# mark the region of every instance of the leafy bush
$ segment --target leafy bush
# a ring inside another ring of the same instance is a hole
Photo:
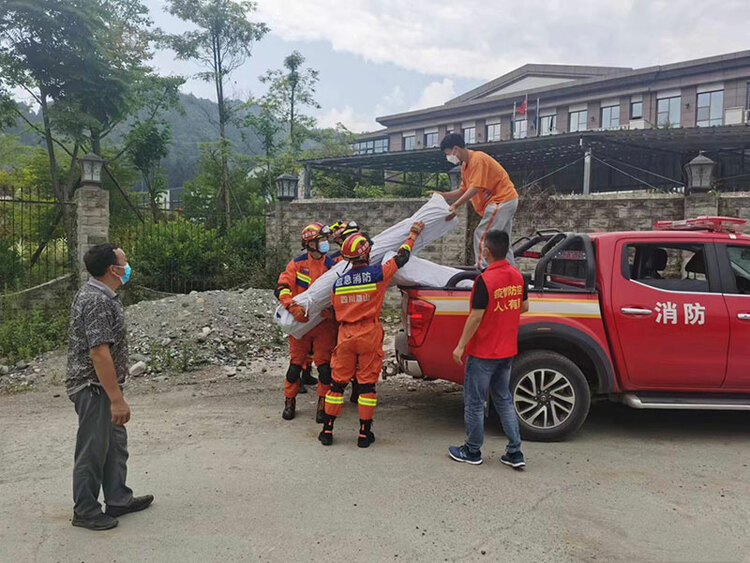
[[[20,281],[23,276],[23,266],[21,258],[15,249],[14,244],[10,241],[6,239],[0,239],[0,288],[4,287],[15,286]]]
[[[3,312],[0,324],[0,357],[6,357],[12,362],[33,357],[61,346],[67,341],[68,329],[68,312],[64,310],[48,311],[41,309],[34,309],[29,312],[25,311],[14,313]]]
[[[134,269],[133,278],[135,283],[158,291],[171,292],[188,292],[192,290],[207,290],[221,287],[227,268],[227,246],[218,229],[207,228],[203,225],[195,224],[182,220],[154,225],[136,244],[129,257]]]

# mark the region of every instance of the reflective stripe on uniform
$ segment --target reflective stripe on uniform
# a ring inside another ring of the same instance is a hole
[[[370,292],[378,290],[377,289],[375,282],[370,284],[366,284],[345,286],[335,287],[335,294],[337,295],[348,294],[362,292]]]
[[[290,289],[286,288],[282,290],[281,290],[279,294],[279,296],[288,295],[292,295],[292,291]]]
[[[375,407],[377,404],[377,399],[375,398],[371,398],[367,397],[359,396],[358,400],[358,404],[366,406],[370,406]]]
[[[342,404],[342,406],[344,402],[344,398],[343,395],[336,396],[326,395],[325,400],[326,403],[335,405],[338,404]]]
[[[299,272],[296,275],[297,279],[306,283],[309,284],[311,283],[311,278],[308,276]]]

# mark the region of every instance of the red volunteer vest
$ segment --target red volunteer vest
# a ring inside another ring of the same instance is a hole
[[[481,322],[477,331],[467,346],[467,353],[475,357],[486,359],[501,359],[513,357],[518,353],[517,343],[520,318],[524,292],[524,280],[522,274],[506,260],[501,260],[490,265],[481,275],[488,291],[489,301]]]

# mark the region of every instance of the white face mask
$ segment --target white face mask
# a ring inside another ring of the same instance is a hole
[[[451,164],[456,165],[460,164],[460,159],[456,156],[452,154],[448,155],[446,155],[446,158]]]

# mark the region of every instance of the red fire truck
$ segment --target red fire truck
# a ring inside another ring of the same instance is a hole
[[[742,234],[745,220],[722,217],[702,217],[690,220],[657,222],[653,231],[580,234],[551,229],[539,231],[514,243],[514,252],[523,268],[532,260],[533,274],[525,275],[529,288],[530,311],[522,316],[519,338],[519,353],[514,362],[511,390],[524,439],[548,441],[564,439],[580,428],[586,418],[593,397],[603,397],[640,409],[719,409],[750,410],[750,236]],[[460,280],[476,278],[477,271],[457,273],[445,288],[402,287],[404,330],[397,336],[396,349],[400,369],[408,374],[463,382],[463,370],[451,357],[469,311],[470,289],[456,287]]]

